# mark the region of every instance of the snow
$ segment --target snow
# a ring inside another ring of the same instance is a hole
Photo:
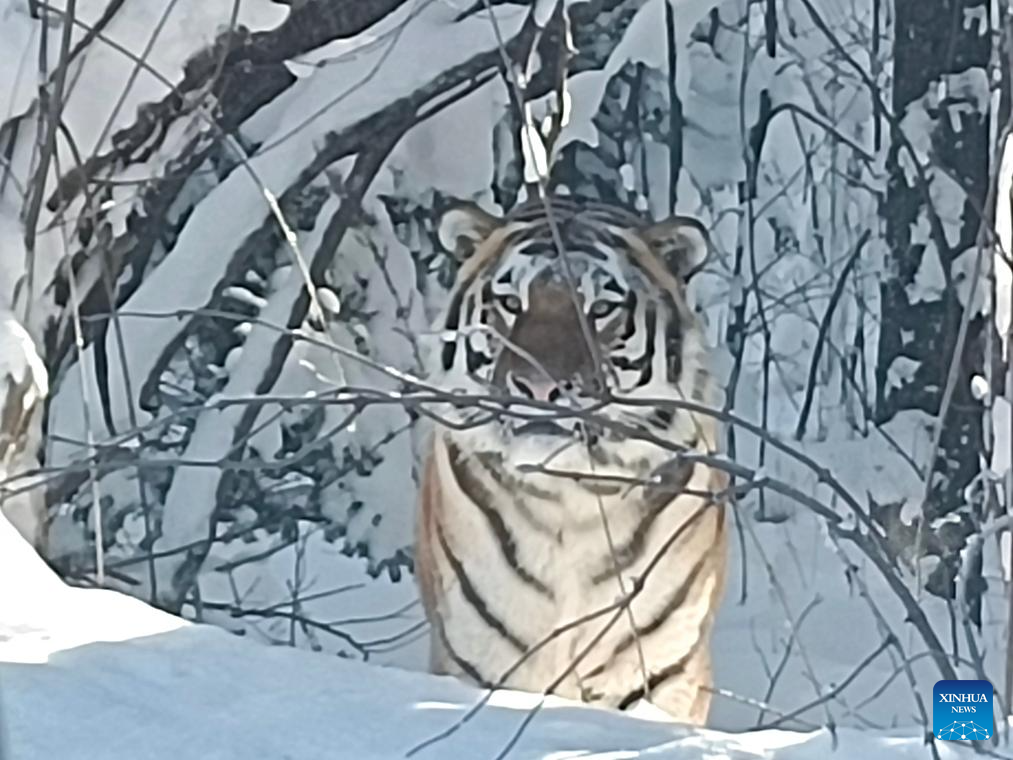
[[[558,3],[557,0],[536,0],[533,12],[534,21],[538,27],[544,27],[548,22]]]
[[[1007,263],[1013,251],[1013,137],[1007,137],[1001,149],[1001,160],[997,183],[997,198],[1001,200],[996,205],[996,229],[999,245],[993,257],[995,284],[995,301],[994,313],[995,327],[1000,338],[1003,358],[1008,359],[1009,355],[1008,337],[1013,326],[1011,319],[1013,312],[1013,270]]]
[[[102,43],[88,48],[88,65],[77,69],[63,116],[75,126],[75,138],[83,150],[106,150],[111,133],[133,122],[139,105],[151,100],[152,90],[164,95],[165,87],[150,70],[174,81],[188,57],[199,47],[212,43],[217,34],[226,31],[234,4],[233,0],[178,0],[174,3],[125,3],[102,33]],[[29,16],[29,0],[3,0],[0,4],[0,49],[18,51],[18,55],[4,55],[0,63],[0,90],[9,101],[5,108],[18,115],[29,109],[36,96],[39,24]],[[237,23],[254,30],[274,27],[288,15],[284,7],[270,3],[240,3]],[[72,44],[77,43],[98,20],[109,4],[104,0],[77,0],[75,7],[76,24]],[[50,66],[58,57],[63,18],[55,17],[50,32]],[[132,86],[128,89],[136,65],[120,49],[145,59],[150,69],[139,68]],[[48,5],[61,10],[66,7],[66,0],[55,0]],[[67,165],[74,165],[69,150],[63,157]],[[111,121],[112,129],[105,129],[106,121]],[[119,49],[103,41],[111,40]],[[121,103],[118,94],[126,92]]]
[[[279,136],[248,161],[263,185],[276,196],[281,194],[311,161],[325,136],[363,119],[433,79],[437,74],[473,56],[476,42],[492,50],[496,40],[487,18],[472,18],[452,25],[454,11],[440,3],[429,3],[391,41],[316,69],[253,117],[250,128],[256,134],[261,118],[274,126]],[[246,171],[237,170],[211,192],[189,218],[172,253],[161,266],[158,278],[147,278],[124,306],[124,310],[163,314],[205,306],[224,274],[233,250],[267,213],[262,190]],[[126,391],[126,376],[120,364],[124,355],[135,390],[148,378],[179,326],[174,320],[144,319],[122,319],[122,355],[112,330],[107,339],[110,365],[108,378],[112,420],[117,427],[129,426],[130,405],[141,423],[150,417]],[[73,413],[82,397],[78,378],[69,375],[52,405],[53,430],[70,439],[82,440],[78,415]],[[503,35],[511,36],[525,16],[515,8],[507,8],[499,22]],[[407,56],[419,64],[408,69],[392,68],[397,63],[386,56],[395,42],[400,56]],[[53,463],[65,462],[79,452],[65,445],[53,448]],[[379,76],[385,82],[383,87],[364,86]],[[326,110],[329,119],[314,118]],[[104,438],[95,430],[99,442]]]
[[[12,312],[0,308],[0,379],[9,380],[18,385],[28,382],[33,384],[31,391],[23,398],[24,412],[44,398],[48,393],[48,383],[47,372],[31,338]]]
[[[78,154],[108,153],[114,133],[135,122],[139,105],[160,101],[168,92],[164,81],[177,82],[186,60],[202,45],[210,44],[217,34],[226,31],[233,7],[238,5],[237,23],[255,31],[276,26],[289,12],[283,5],[267,2],[236,3],[232,0],[178,0],[172,3],[123,3],[95,43],[78,57],[70,70],[62,118],[74,140],[76,153],[64,139],[57,140],[57,160],[64,173],[76,164]],[[29,15],[30,0],[0,0],[0,80],[0,124],[22,115],[21,134],[35,133],[39,75],[40,22]],[[43,205],[36,251],[36,296],[52,275],[65,252],[58,228],[44,231],[54,219]],[[20,232],[7,237],[6,207],[16,196],[0,199],[0,250],[5,251],[0,264],[0,305],[9,304],[17,272],[9,269],[10,261],[25,261]],[[71,44],[76,45],[110,5],[106,0],[77,0],[75,7],[76,23]],[[20,142],[9,158],[16,187],[25,188],[35,167],[34,141]],[[48,66],[51,71],[59,55],[63,20],[55,11],[49,20]],[[120,226],[132,202],[134,188],[128,185],[116,192]],[[66,0],[56,0],[48,5],[58,10],[66,8]],[[25,325],[35,336],[38,324]],[[171,137],[162,149],[174,147]],[[133,173],[127,170],[119,178],[126,179]]]
[[[324,655],[246,641],[209,626],[190,624],[115,592],[66,587],[0,517],[0,578],[18,580],[0,585],[0,756],[13,759],[73,757],[77,760],[117,757],[176,760],[182,747],[205,758],[228,759],[401,758],[415,746],[457,724],[482,694],[449,678],[363,665]],[[688,729],[669,723],[627,716],[552,698],[534,718],[508,757],[560,760],[565,757],[757,760],[821,760],[829,756],[900,760],[929,757],[917,731],[898,729],[876,733],[845,729],[804,733],[774,730],[740,734]],[[540,698],[503,690],[454,734],[420,751],[415,757],[496,757]],[[947,759],[972,755],[950,743],[941,743],[940,757]]]
[[[44,400],[48,392],[48,377],[46,369],[31,338],[12,312],[0,308],[0,418],[14,429],[5,431],[0,425],[0,507],[26,538],[41,545],[45,511],[42,492],[37,488],[25,489],[28,481],[22,476],[39,465],[36,453],[41,437],[41,424]],[[19,429],[26,438],[18,441]]]
[[[163,514],[161,535],[155,545],[155,551],[187,545],[205,537],[211,514],[216,503],[215,493],[223,473],[215,467],[182,467],[174,479],[167,495]],[[199,419],[185,451],[184,459],[210,462],[233,445],[235,429],[246,409],[239,404],[206,411]],[[276,332],[258,323],[252,329],[240,362],[220,396],[220,400],[254,395],[259,381],[271,359],[271,346],[276,338]],[[301,273],[294,267],[288,267],[288,279],[261,316],[269,324],[283,324],[304,283]],[[185,559],[184,553],[156,562],[160,589],[171,592],[171,578]]]
[[[604,68],[600,71],[581,72],[568,80],[572,109],[568,122],[562,130],[554,148],[558,152],[569,142],[579,140],[591,146],[598,145],[598,136],[593,120],[600,106],[608,80],[627,62],[641,62],[660,67],[665,59],[663,28],[665,23],[664,9],[666,0],[648,0],[636,14],[622,41],[613,52]],[[693,12],[689,10],[688,17],[693,19]],[[686,24],[684,28],[689,29],[693,24]],[[705,9],[695,15],[702,16]]]

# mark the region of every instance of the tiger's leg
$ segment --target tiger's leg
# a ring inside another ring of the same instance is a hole
[[[648,655],[648,677],[651,681],[649,699],[645,698],[644,673],[637,660],[626,658],[595,678],[583,696],[583,700],[622,711],[633,709],[644,700],[679,722],[701,726],[706,724],[712,697],[712,674],[709,647],[703,646],[684,663],[679,663],[679,669],[653,666]]]
[[[711,686],[713,682],[710,651],[709,646],[705,646],[692,659],[681,678],[662,684],[652,692],[652,703],[678,720],[694,725],[702,726],[706,724],[712,698]]]
[[[635,637],[627,626],[616,626],[611,655],[596,675],[594,689],[603,704],[622,710],[631,708],[649,693],[649,702],[679,721],[699,725],[705,724],[711,699],[712,674],[710,649],[714,619],[723,591],[727,559],[724,529],[726,520],[722,509],[702,512],[692,531],[685,534],[685,541],[674,545],[664,562],[644,586],[642,593],[632,604],[632,615],[641,634]],[[642,651],[647,671],[645,675],[640,656]]]
[[[431,626],[430,641],[429,672],[438,675],[453,675],[459,677],[465,677],[453,664],[444,644],[444,638],[438,622],[433,622]]]
[[[430,626],[430,647],[429,670],[434,674],[451,675],[480,686],[488,685],[486,679],[472,664],[457,654],[452,648],[445,628],[448,580],[441,571],[438,525],[440,520],[445,518],[444,492],[438,476],[439,470],[436,451],[432,448],[426,460],[421,484],[416,528],[415,573],[425,614]]]
[[[699,726],[706,725],[713,694],[713,675],[711,653],[714,621],[724,593],[728,561],[727,530],[727,517],[724,505],[714,505],[704,522],[706,532],[713,530],[706,553],[709,570],[702,579],[705,585],[699,591],[707,600],[703,617],[699,622],[698,639],[685,663],[679,678],[660,683],[651,693],[653,704],[682,721]],[[710,491],[718,494],[726,487],[727,477],[717,470],[710,472]]]
[[[431,452],[426,460],[423,470],[416,520],[415,565],[415,575],[425,616],[430,624],[430,647],[429,670],[437,674],[451,674],[448,664],[449,657],[444,645],[444,638],[439,622],[439,607],[442,594],[442,586],[435,557],[435,523],[439,509],[440,494],[434,458]]]

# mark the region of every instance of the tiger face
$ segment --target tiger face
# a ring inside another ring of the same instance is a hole
[[[593,450],[614,447],[629,437],[602,422],[609,420],[683,442],[694,438],[696,423],[670,408],[622,406],[621,399],[672,398],[707,402],[710,383],[702,358],[700,331],[685,296],[686,282],[707,256],[708,242],[705,228],[695,219],[679,216],[653,224],[617,207],[555,198],[547,207],[540,199],[525,204],[501,219],[472,206],[458,205],[444,214],[439,227],[440,242],[462,261],[446,307],[436,324],[441,343],[432,360],[433,374],[444,388],[552,404],[557,410],[524,408],[497,417],[489,424],[498,434],[470,436],[473,448],[506,449],[520,442],[528,450],[543,453],[578,439]],[[469,424],[489,416],[487,410],[462,411],[460,421]]]

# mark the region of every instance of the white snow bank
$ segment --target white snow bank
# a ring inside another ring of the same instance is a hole
[[[359,664],[293,649],[261,646],[207,626],[191,625],[118,593],[68,588],[40,561],[6,521],[0,518],[0,743],[0,757],[13,760],[41,758],[176,760],[181,748],[205,758],[300,758],[401,758],[410,747],[453,724],[481,694],[451,679]],[[736,734],[693,730],[554,700],[530,724],[510,758],[704,758],[802,760],[832,756],[832,738],[826,731],[809,734],[776,731]],[[504,691],[456,734],[426,749],[418,757],[495,758],[538,697]],[[842,729],[835,757],[928,758],[915,730],[877,735]],[[954,745],[941,746],[942,758],[965,756]]]
[[[113,591],[76,589],[65,585],[50,569],[4,517],[0,514],[0,663],[44,663],[56,653],[97,642],[115,642],[172,631],[188,625],[185,621],[154,609],[139,601]],[[0,669],[0,697],[10,697],[6,669]],[[0,758],[9,757],[0,752]]]

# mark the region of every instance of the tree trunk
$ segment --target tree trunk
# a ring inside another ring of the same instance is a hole
[[[895,115],[888,158],[889,179],[884,211],[889,256],[887,277],[882,286],[882,319],[877,367],[877,416],[882,423],[903,410],[918,409],[938,416],[964,306],[957,297],[958,257],[974,257],[981,210],[988,196],[989,144],[987,115],[945,78],[964,75],[977,67],[987,72],[991,38],[975,19],[987,24],[989,5],[985,0],[941,0],[929,4],[918,0],[896,0],[892,110]],[[933,485],[925,516],[930,518],[949,512],[964,501],[962,492],[978,471],[978,453],[981,449],[981,406],[969,393],[970,378],[982,365],[982,319],[973,313],[951,407],[947,410],[940,448],[932,465]],[[911,170],[912,156],[903,127],[905,115],[923,108],[932,120],[930,161],[921,175]],[[928,191],[955,179],[967,194],[953,200],[963,205],[959,226],[940,220],[939,213],[952,218],[953,209],[932,208]],[[942,269],[942,288],[922,285]],[[898,380],[898,358],[914,369]]]
[[[983,441],[982,404],[970,394],[970,380],[983,367],[984,321],[978,310],[971,313],[964,348],[955,356],[960,325],[968,306],[966,294],[958,297],[961,279],[972,274],[979,228],[988,196],[990,143],[987,96],[975,99],[966,85],[972,81],[987,82],[991,41],[988,25],[989,3],[985,0],[896,0],[891,128],[887,164],[889,175],[883,213],[888,251],[887,269],[881,286],[882,316],[876,375],[876,415],[881,423],[906,410],[922,410],[938,421],[952,362],[958,362],[952,398],[944,412],[938,450],[925,466],[931,479],[915,552],[937,554],[943,560],[926,580],[929,591],[952,598],[959,551],[980,516],[980,505],[967,506],[965,490],[978,474]],[[931,141],[930,152],[919,151],[917,169],[909,140],[927,128]],[[931,520],[957,512],[961,520],[932,536]],[[978,583],[970,600],[972,617],[979,619]],[[985,285],[979,284],[979,304]]]

